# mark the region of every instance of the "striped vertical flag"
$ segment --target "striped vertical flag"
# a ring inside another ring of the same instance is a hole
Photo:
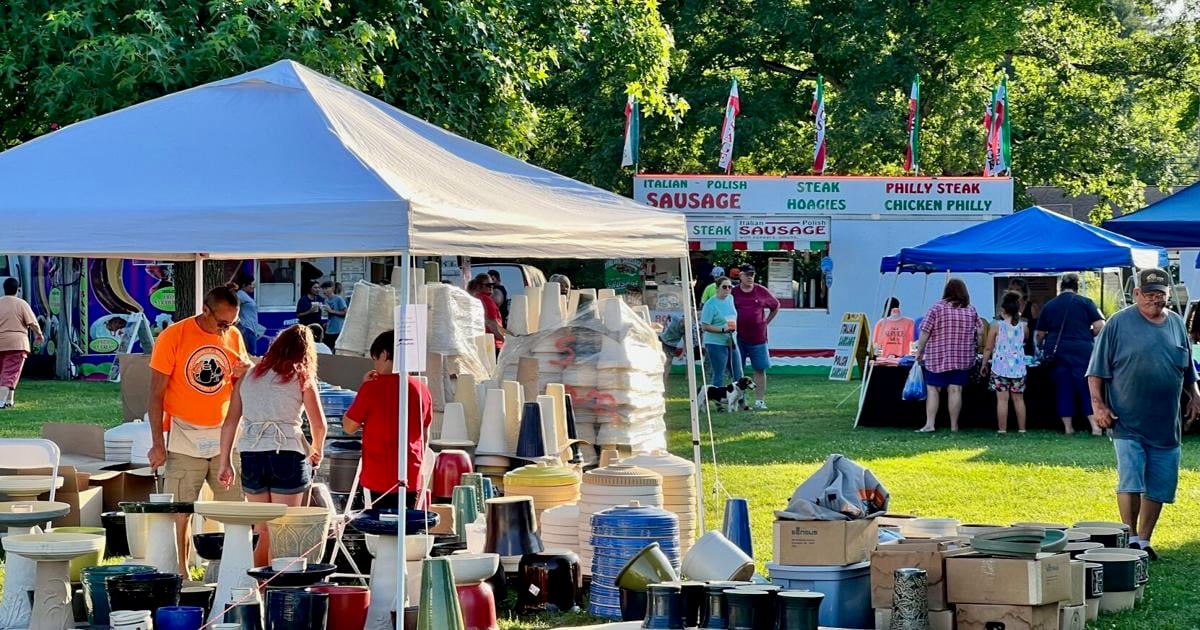
[[[826,116],[823,92],[823,76],[819,75],[811,109],[815,119],[815,127],[816,133],[813,162],[813,171],[818,174],[823,174],[826,166]]]
[[[718,164],[727,174],[731,172],[732,166],[732,158],[735,136],[735,120],[740,111],[740,100],[737,79],[733,78],[721,130],[721,142],[719,160]]]
[[[635,95],[629,95],[625,109],[625,132],[621,167],[632,166],[636,168],[638,161],[640,126],[639,106]]]
[[[1010,173],[1011,149],[1010,135],[1011,131],[1009,120],[1007,102],[1007,78],[1005,75],[994,90],[992,100],[985,118],[987,133],[986,145],[987,149],[987,162],[985,168],[985,176],[999,176],[1006,173]]]
[[[914,77],[910,93],[908,116],[908,145],[904,165],[904,171],[909,172],[919,173],[919,154],[920,116],[919,75]]]

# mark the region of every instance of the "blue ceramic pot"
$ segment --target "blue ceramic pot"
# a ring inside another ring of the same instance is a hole
[[[94,626],[109,626],[109,615],[110,611],[106,586],[106,579],[111,576],[124,575],[134,573],[152,573],[156,571],[155,567],[146,565],[106,565],[85,568],[81,570],[81,579],[89,623]]]
[[[267,590],[266,630],[288,630],[302,628],[309,630],[326,630],[327,621],[329,602],[328,594],[320,592],[309,592],[303,589],[293,589],[280,588]]]
[[[156,630],[199,630],[203,624],[203,608],[188,606],[169,606],[156,609],[154,620]]]

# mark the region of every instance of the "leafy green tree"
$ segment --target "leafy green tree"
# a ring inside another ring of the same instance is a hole
[[[0,148],[8,147],[64,125],[182,89],[290,58],[458,133],[520,155],[534,144],[538,110],[530,95],[549,82],[553,72],[588,70],[584,55],[609,60],[598,79],[621,90],[633,84],[648,102],[662,102],[671,42],[649,0],[588,0],[566,3],[538,0],[177,0],[12,0],[0,4]],[[609,56],[607,47],[619,42],[635,44],[627,53]]]

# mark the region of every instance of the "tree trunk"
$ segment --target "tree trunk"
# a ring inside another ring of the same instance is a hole
[[[176,310],[174,316],[174,321],[180,321],[196,314],[196,306],[194,302],[194,291],[196,275],[194,263],[186,262],[176,262],[175,266]],[[226,281],[222,274],[223,267],[221,261],[205,260],[202,276],[203,287],[205,292],[219,286],[223,286]]]

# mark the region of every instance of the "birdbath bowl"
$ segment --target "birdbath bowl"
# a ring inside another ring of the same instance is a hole
[[[199,533],[192,536],[193,547],[200,558],[206,561],[205,573],[202,581],[206,584],[216,583],[219,574],[220,560],[223,553],[224,537],[224,532],[212,532],[210,533]],[[256,547],[260,536],[259,532],[254,532],[252,539],[252,548]]]
[[[35,563],[24,556],[14,554],[7,557],[3,589],[3,598],[0,602],[0,628],[23,628],[29,626],[32,609],[27,594],[35,585]],[[8,537],[38,533],[36,525],[68,515],[70,508],[68,504],[60,502],[36,501],[0,502],[0,526],[6,527]]]
[[[71,586],[69,572],[69,561],[79,556],[100,551],[104,542],[104,536],[78,533],[13,534],[3,539],[3,547],[8,554],[22,556],[36,563],[36,582],[34,597],[34,609],[28,626],[30,630],[64,630],[74,623]]]
[[[447,557],[450,562],[456,586],[476,584],[492,577],[499,570],[500,556],[495,553],[454,553]]]
[[[155,567],[160,573],[179,573],[179,553],[176,535],[176,520],[179,515],[191,514],[193,510],[193,502],[120,502],[119,507],[127,514],[140,514],[144,520],[144,527],[146,534],[145,554],[144,563]]]
[[[392,511],[366,510],[350,523],[351,527],[367,535],[368,547],[374,557],[372,565],[370,582],[372,595],[368,608],[365,630],[392,630],[392,612],[398,610],[395,599],[396,581],[399,564],[399,558],[396,538],[399,532],[399,513]],[[433,536],[406,536],[406,545],[420,538],[421,550],[427,552],[432,546]],[[406,547],[406,556],[414,552]],[[372,544],[371,537],[378,536]]]
[[[208,623],[220,622],[223,609],[230,602],[235,588],[257,589],[257,581],[246,572],[253,568],[252,525],[278,518],[286,513],[287,508],[284,504],[222,501],[203,501],[195,503],[195,513],[224,524],[225,533],[214,602]]]
[[[14,499],[36,499],[39,495],[49,492],[52,486],[56,489],[61,488],[63,484],[63,478],[46,475],[0,475],[0,496],[5,496]]]

